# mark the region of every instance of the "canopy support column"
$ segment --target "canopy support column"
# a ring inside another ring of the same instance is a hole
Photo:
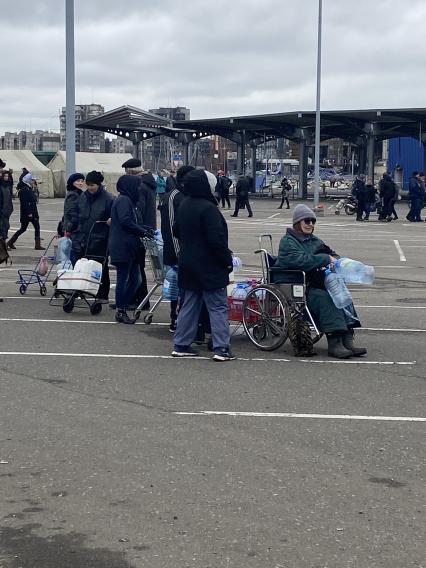
[[[252,174],[252,192],[255,193],[256,191],[256,171],[257,151],[257,146],[253,141],[250,145],[251,149],[251,154]]]
[[[245,153],[246,139],[245,130],[240,132],[240,140],[237,146],[237,175],[245,175]]]
[[[375,146],[375,136],[369,136],[367,140],[367,177],[371,179],[374,186],[374,168]]]
[[[308,195],[307,190],[307,185],[308,163],[308,147],[305,139],[301,139],[299,143],[299,184],[298,197],[306,200]]]

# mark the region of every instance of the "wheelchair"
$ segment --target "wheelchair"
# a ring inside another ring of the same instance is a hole
[[[257,348],[266,351],[272,351],[278,349],[289,337],[296,356],[306,356],[313,355],[313,346],[323,335],[318,329],[307,305],[306,294],[306,276],[304,271],[283,269],[274,266],[276,259],[273,252],[272,236],[267,234],[259,236],[259,249],[254,252],[261,257],[262,277],[260,283],[251,289],[244,300],[242,318],[243,329],[250,340]],[[274,276],[279,273],[284,282],[274,284]]]

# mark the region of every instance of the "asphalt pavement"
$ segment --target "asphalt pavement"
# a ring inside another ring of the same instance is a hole
[[[16,270],[33,266],[37,258],[31,228],[18,240],[12,267],[0,267],[0,419],[0,568],[391,568],[426,567],[425,523],[425,454],[426,224],[405,222],[406,204],[398,204],[399,220],[393,223],[356,222],[354,217],[334,215],[333,202],[325,202],[325,216],[316,224],[316,233],[338,252],[376,266],[376,282],[371,286],[352,286],[351,291],[364,327],[357,334],[357,343],[368,346],[368,357],[343,361],[327,358],[325,338],[316,345],[317,355],[311,359],[295,358],[288,342],[275,352],[260,352],[238,330],[232,342],[237,361],[215,364],[204,346],[200,359],[171,359],[172,337],[168,329],[168,303],[163,303],[155,313],[152,325],[127,326],[114,323],[113,312],[106,307],[98,317],[79,307],[67,315],[60,306],[50,306],[51,283],[44,298],[36,285],[20,296]],[[230,246],[243,261],[242,277],[259,276],[258,235],[271,233],[275,247],[291,221],[291,211],[277,209],[278,199],[253,200],[254,217],[229,218],[230,211],[224,210],[230,233]],[[40,204],[42,235],[46,246],[53,239],[64,201],[43,199]],[[18,216],[15,212],[11,225],[18,227]]]

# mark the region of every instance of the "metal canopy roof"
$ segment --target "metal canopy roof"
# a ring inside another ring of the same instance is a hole
[[[309,144],[315,130],[315,111],[308,111],[203,119],[172,122],[162,117],[132,106],[125,105],[78,124],[76,127],[104,131],[137,142],[154,136],[165,135],[176,139],[182,134],[190,133],[187,139],[195,139],[214,134],[235,140],[244,130],[247,142],[254,140],[261,142],[265,137],[270,138],[284,137],[294,140],[306,139]],[[369,134],[380,140],[403,136],[410,136],[423,139],[423,132],[426,137],[426,109],[377,109],[371,110],[321,111],[321,139],[339,138],[360,144]]]
[[[377,109],[373,110],[321,111],[321,139],[327,139],[336,137],[355,142],[361,136],[373,135],[378,139],[384,139],[403,136],[410,136],[419,137],[424,131],[426,135],[426,109]],[[249,139],[260,138],[266,135],[274,137],[285,137],[296,140],[303,137],[301,130],[308,134],[315,132],[315,111],[301,111],[273,114],[241,116],[175,122],[174,127],[183,127],[199,131],[207,130],[213,133],[227,136],[244,130]]]

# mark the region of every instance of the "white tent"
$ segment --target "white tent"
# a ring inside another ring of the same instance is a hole
[[[21,168],[25,167],[30,171],[37,180],[39,192],[41,197],[54,197],[54,188],[52,172],[43,163],[38,160],[30,150],[0,150],[0,157],[6,164],[6,169],[12,168],[15,188],[23,169]]]
[[[119,177],[125,173],[121,165],[133,156],[128,153],[104,153],[76,152],[76,171],[85,175],[90,171],[100,171],[103,175],[105,180],[104,184],[111,193],[116,193],[116,183]],[[61,197],[65,196],[66,190],[66,151],[58,151],[54,157],[47,166],[52,172],[55,190],[55,197]]]

